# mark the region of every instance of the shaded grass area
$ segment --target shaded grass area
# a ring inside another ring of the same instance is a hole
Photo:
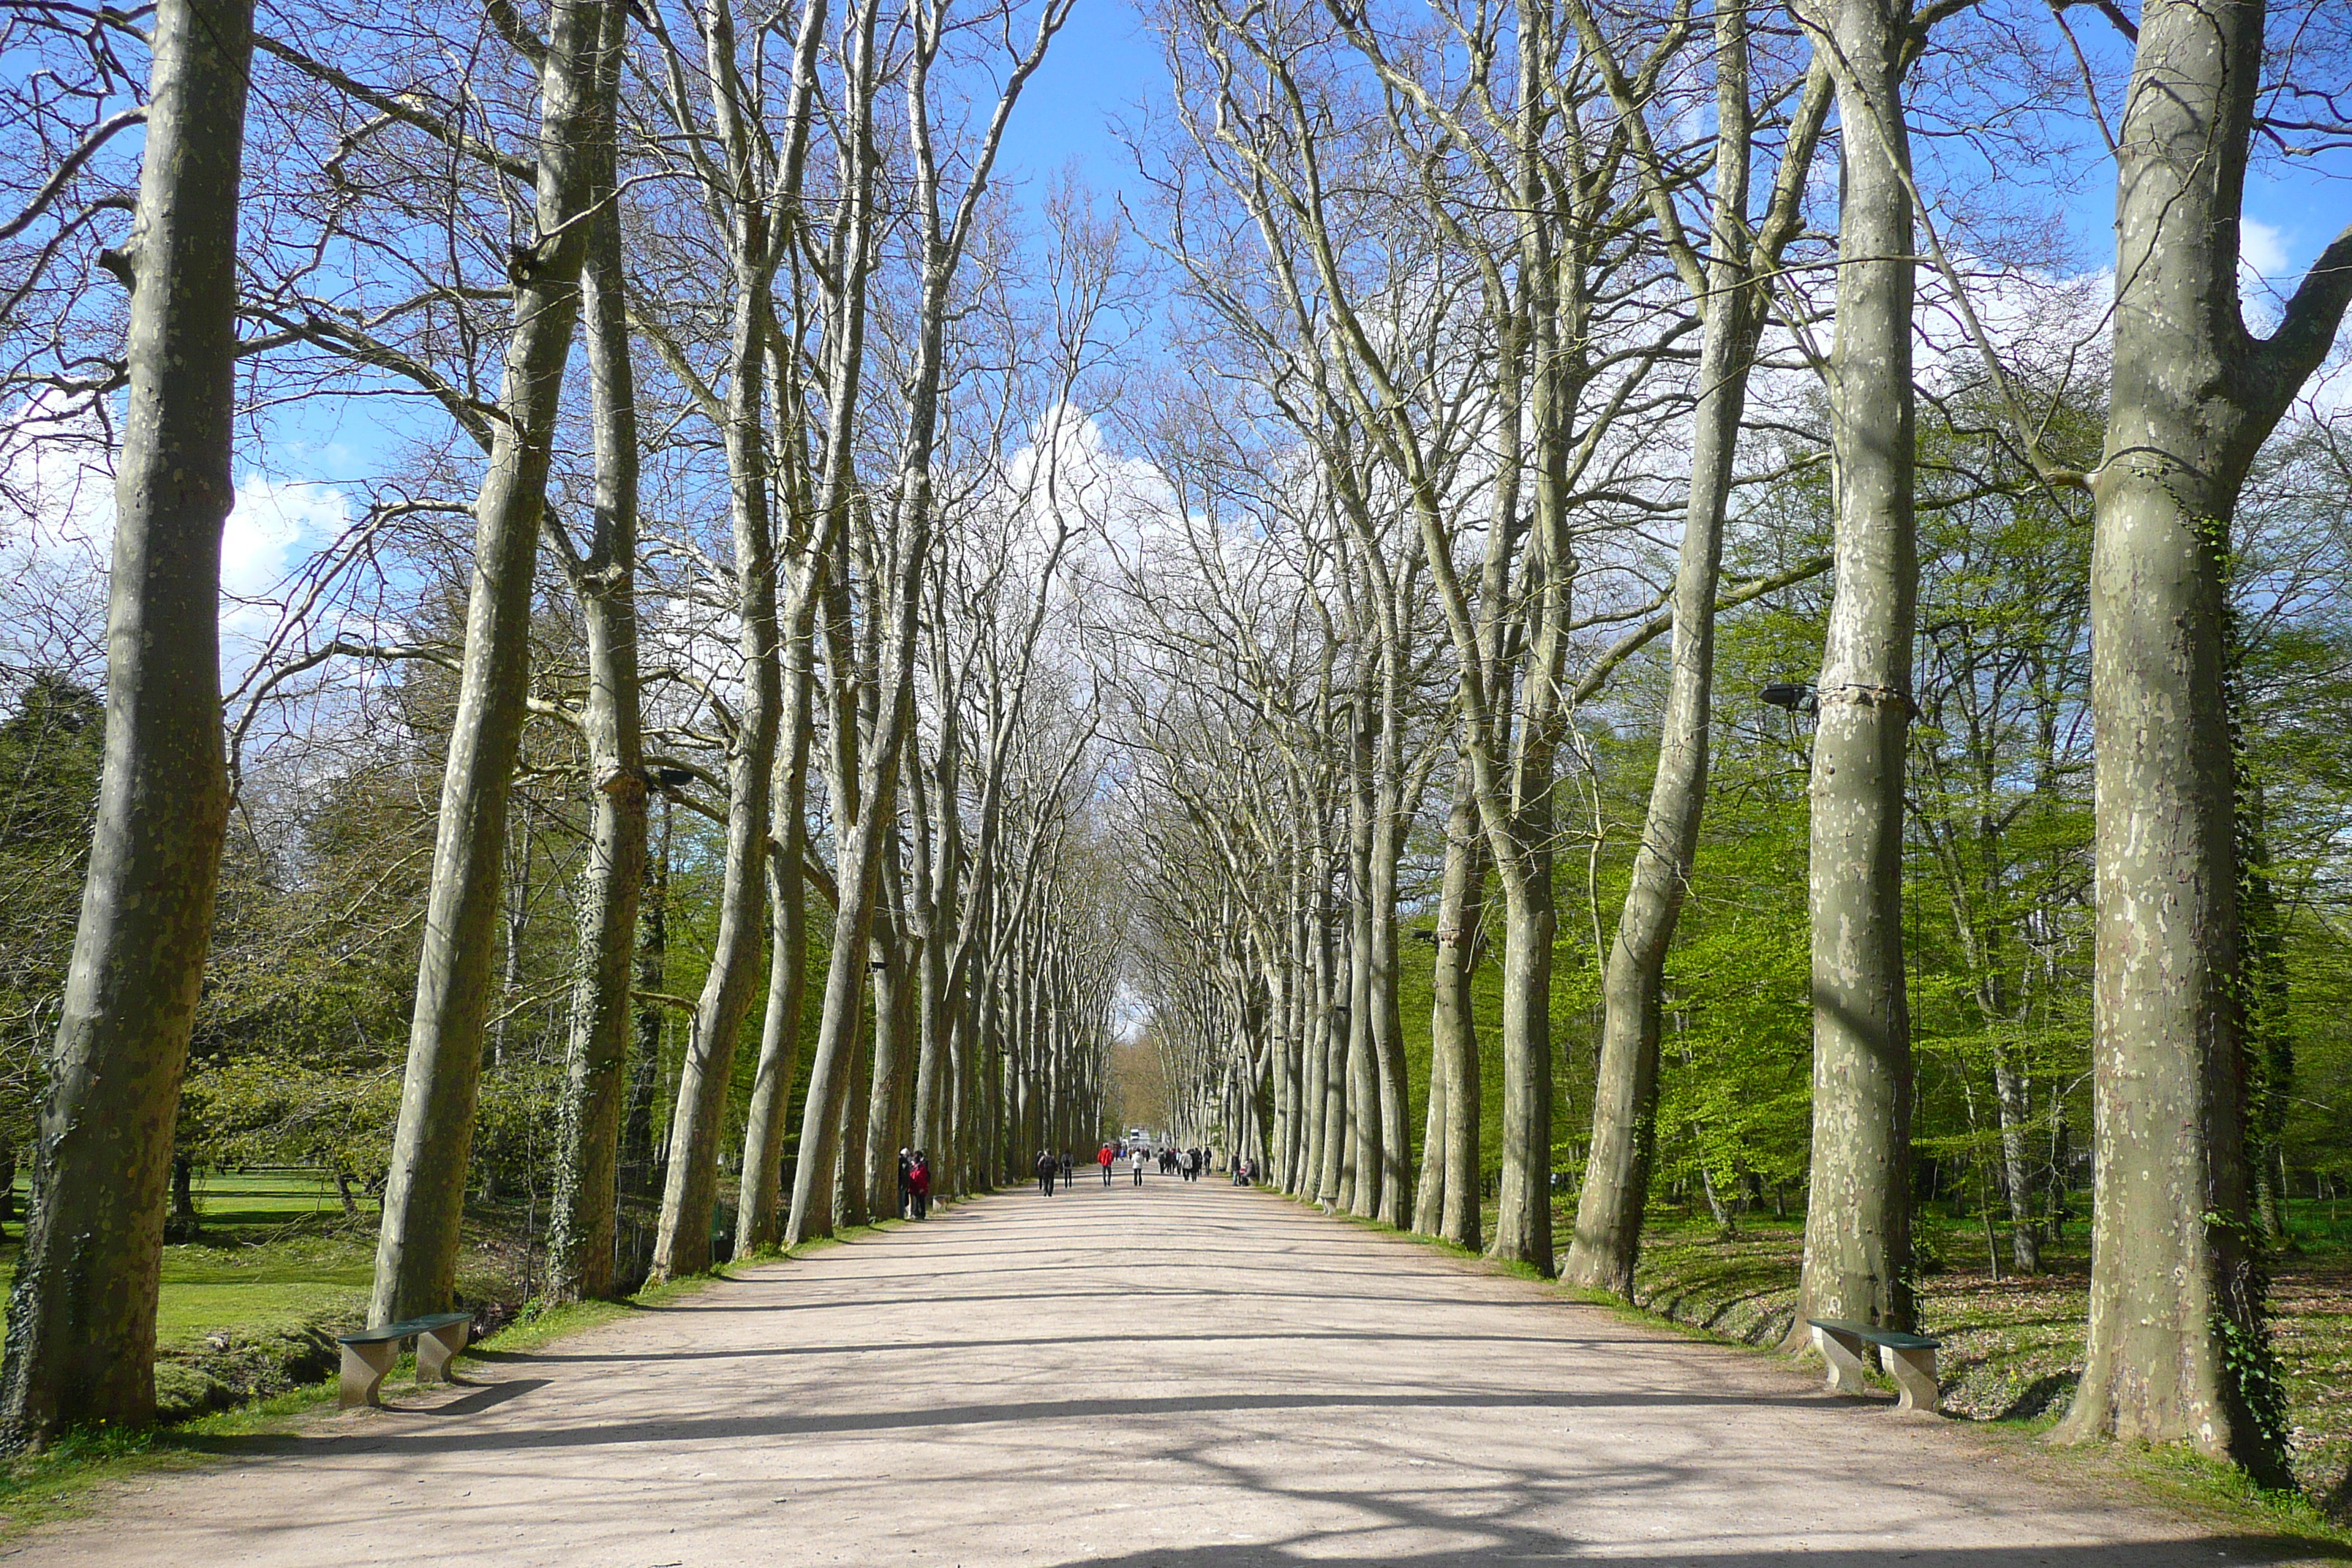
[[[208,1173],[194,1184],[199,1234],[164,1247],[158,1306],[156,1374],[159,1418],[175,1424],[285,1394],[334,1375],[339,1355],[335,1336],[362,1324],[373,1268],[378,1212],[372,1204],[347,1213],[331,1180],[303,1172]],[[500,1215],[471,1216],[459,1270],[459,1295],[469,1303],[519,1300],[518,1249],[506,1237]],[[12,1280],[19,1244],[14,1237],[0,1250],[0,1289]]]
[[[1980,1222],[1921,1215],[1922,1237],[1947,1265],[1918,1279],[1920,1328],[1944,1342],[1937,1361],[1944,1406],[1951,1415],[1984,1422],[2045,1423],[2063,1412],[2082,1373],[2088,1301],[2088,1245],[2078,1233],[2047,1251],[2041,1274],[1996,1276],[1985,1264]],[[2352,1461],[2352,1249],[2322,1215],[2296,1214],[2296,1246],[2273,1263],[2273,1334],[2288,1395],[2291,1457],[2298,1487],[2316,1506],[2342,1508]],[[1744,1218],[1735,1233],[1720,1233],[1710,1224],[1656,1216],[1651,1222],[1636,1281],[1636,1305],[1676,1323],[1753,1345],[1777,1344],[1792,1326],[1802,1240],[1799,1222]]]

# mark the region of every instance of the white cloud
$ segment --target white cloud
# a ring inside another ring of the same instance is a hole
[[[2285,278],[2290,263],[2284,229],[2251,218],[2241,219],[2241,286],[2248,294],[2268,290]]]
[[[350,522],[350,506],[342,490],[325,483],[277,478],[255,471],[239,481],[222,541],[222,588],[226,596],[257,599],[278,587],[309,550],[338,535]]]
[[[0,487],[9,502],[0,519],[0,659],[17,668],[64,668],[92,682],[102,679],[107,576],[116,520],[109,447],[94,422],[78,419],[58,422],[0,456]],[[234,687],[278,622],[286,584],[317,551],[339,537],[352,520],[348,497],[336,486],[255,470],[238,481],[222,538],[222,659],[225,685]],[[39,419],[40,409],[27,405],[10,411],[20,428]]]

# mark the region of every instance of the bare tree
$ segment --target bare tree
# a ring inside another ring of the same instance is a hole
[[[551,1237],[551,1294],[557,1298],[609,1296],[615,1287],[615,1199],[625,1064],[632,1036],[636,936],[647,849],[647,781],[643,762],[635,600],[639,434],[627,323],[614,120],[625,10],[609,6],[599,69],[605,74],[592,229],[582,284],[595,468],[595,493],[589,534],[576,558],[566,549],[564,565],[582,610],[590,682],[581,723],[593,793],[589,848],[577,899],[579,935],[560,1131],[562,1138]]]
[[[175,1110],[209,942],[229,798],[218,706],[221,531],[230,508],[237,294],[236,238],[253,12],[250,0],[163,0],[156,13],[140,196],[125,259],[133,294],[109,613],[105,763],[93,843],[36,1153],[33,1208],[10,1299],[0,1431],[11,1444],[39,1445],[72,1425],[143,1426],[154,1417],[153,1355],[167,1175]]]
[[[1675,579],[1669,689],[1647,816],[1603,974],[1604,1017],[1591,1144],[1565,1279],[1631,1298],[1651,1171],[1665,959],[1695,859],[1706,791],[1717,597],[1726,521],[1748,388],[1767,315],[1768,293],[1784,251],[1800,230],[1803,195],[1830,97],[1830,73],[1819,60],[1804,84],[1763,216],[1751,226],[1748,207],[1757,116],[1745,7],[1728,3],[1716,6],[1714,178],[1704,263],[1689,243],[1674,204],[1673,179],[1646,121],[1653,106],[1634,100],[1589,5],[1569,0],[1587,48],[1602,63],[1618,114],[1625,123],[1654,215],[1703,325],[1691,438],[1691,478]]]
[[[533,232],[509,262],[513,326],[487,466],[475,508],[476,538],[457,712],[446,767],[399,1126],[385,1192],[370,1317],[378,1323],[447,1309],[452,1295],[481,1062],[512,773],[526,710],[533,578],[552,439],[579,304],[579,279],[595,201],[594,151],[605,111],[600,104],[604,13],[616,0],[556,0],[547,41],[516,30],[518,46],[539,72],[541,120],[534,169]]]

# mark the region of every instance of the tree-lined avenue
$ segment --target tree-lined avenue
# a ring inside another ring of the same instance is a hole
[[[877,1563],[1214,1565],[1329,1562],[1431,1564],[1611,1561],[1740,1568],[1916,1563],[1945,1568],[2158,1568],[2273,1558],[2256,1543],[2033,1479],[1960,1429],[1895,1415],[1889,1403],[1834,1399],[1788,1363],[1651,1331],[1543,1287],[1214,1181],[1112,1187],[979,1198],[925,1224],[764,1267],[544,1349],[464,1363],[467,1386],[310,1422],[296,1436],[226,1441],[228,1463],[112,1499],[95,1520],[35,1534],[10,1561],[28,1564],[593,1564]]]

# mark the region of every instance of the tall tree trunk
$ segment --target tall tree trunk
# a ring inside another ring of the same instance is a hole
[[[747,1113],[740,1168],[735,1256],[740,1259],[776,1244],[783,1179],[781,1166],[783,1124],[798,1073],[807,984],[806,894],[802,868],[807,842],[804,819],[814,692],[807,614],[793,616],[784,687],[783,743],[772,802],[771,877],[771,973],[760,1050]]]
[[[2041,1265],[2039,1236],[2032,1215],[2032,1178],[2025,1149],[2025,1127],[2030,1116],[2028,1086],[2006,1043],[1996,1041],[1993,1055],[1995,1090],[2003,1184],[2011,1222],[2012,1264],[2022,1274],[2039,1273]]]
[[[1603,1020],[1590,1149],[1564,1279],[1631,1300],[1652,1171],[1664,964],[1696,857],[1706,792],[1717,595],[1724,527],[1748,379],[1765,317],[1759,271],[1771,269],[1797,225],[1799,205],[1829,100],[1825,73],[1816,72],[1794,116],[1770,209],[1759,233],[1750,234],[1748,214],[1753,128],[1745,14],[1721,5],[1716,16],[1717,136],[1709,258],[1700,308],[1704,320],[1692,443],[1692,470],[1674,590],[1669,690],[1646,818],[1615,934],[1603,966]],[[1618,112],[1631,120],[1648,107],[1620,96]],[[1645,181],[1663,195],[1664,171],[1645,167]]]
[[[32,1208],[9,1305],[5,1373],[0,1374],[0,1435],[12,1446],[39,1445],[72,1425],[145,1426],[154,1418],[153,1361],[165,1192],[179,1091],[208,945],[228,803],[217,679],[221,531],[233,500],[237,216],[252,21],[251,0],[163,0],[156,15],[144,156],[130,250],[132,289],[110,601],[104,763],[90,858],[35,1154]]]
[[[551,443],[579,303],[578,278],[592,226],[584,220],[593,195],[602,26],[609,0],[556,0],[546,60],[540,71],[541,113],[534,214],[537,239],[510,262],[513,323],[488,462],[476,506],[477,532],[457,700],[442,791],[401,1109],[387,1178],[369,1317],[376,1324],[448,1309],[452,1298],[480,1067],[512,773],[525,716],[534,569]]]
[[[2189,1442],[2275,1483],[2284,1479],[2281,1396],[2269,1354],[2257,1247],[2247,1225],[2239,918],[2225,676],[2228,526],[2247,467],[2296,391],[2326,354],[2352,291],[2352,229],[2338,237],[2308,273],[2269,341],[2247,334],[2237,292],[2239,225],[2247,149],[2263,59],[2263,5],[2147,0],[2119,144],[2114,363],[2105,456],[2096,478],[2091,591],[2097,908],[2093,1058],[2097,1169],[2089,1334],[2084,1379],[2057,1436]]]
[[[1490,1255],[1550,1273],[1552,1256],[1549,1183],[1551,1084],[1549,1001],[1556,916],[1548,857],[1541,857],[1536,873],[1504,877],[1507,926],[1503,970],[1504,1100],[1502,1110],[1502,1175],[1499,1207]]]
[[[1838,56],[1842,167],[1836,332],[1831,375],[1836,582],[1822,665],[1811,780],[1811,894],[1814,1041],[1811,1167],[1801,1288],[1791,1343],[1803,1341],[1806,1317],[1848,1319],[1906,1329],[1914,1324],[1908,1192],[1912,1066],[1902,931],[1903,811],[1916,576],[1913,511],[1913,235],[1903,84],[1910,37],[1909,0],[1824,0],[1815,17]]]
[[[1433,1049],[1425,1105],[1421,1170],[1415,1191],[1412,1228],[1420,1235],[1437,1235],[1442,1223],[1447,1164],[1447,1106],[1454,1064],[1449,1053],[1437,1039],[1454,1022],[1437,1017],[1439,1004],[1433,1001]]]
[[[727,846],[711,964],[698,1003],[694,1043],[682,1066],[670,1141],[671,1153],[652,1272],[656,1280],[698,1272],[709,1268],[718,1155],[737,1044],[751,1004],[763,935],[771,833],[771,797],[782,705],[775,552],[770,501],[770,461],[764,427],[766,350],[772,316],[764,214],[746,202],[737,212],[735,312],[725,416],[742,691],[729,754]]]
[[[1363,711],[1365,695],[1360,690],[1350,720],[1354,765],[1349,775],[1349,1003],[1346,1089],[1349,1137],[1341,1174],[1346,1204],[1358,1217],[1371,1217],[1378,1211],[1381,1176],[1381,1121],[1376,1057],[1373,933],[1376,921],[1371,883],[1376,807],[1372,795],[1370,722]]]
[[[1397,870],[1403,846],[1406,806],[1399,756],[1384,732],[1380,743],[1382,761],[1374,792],[1375,816],[1370,883],[1371,907],[1369,1002],[1370,1009],[1372,1063],[1377,1088],[1379,1198],[1374,1215],[1383,1223],[1402,1228],[1409,1219],[1410,1097],[1398,988]]]
[[[911,1116],[911,1016],[917,1001],[919,953],[904,937],[906,923],[900,848],[894,832],[883,862],[875,927],[874,959],[875,1020],[870,1089],[859,1178],[865,1184],[865,1205],[870,1216],[896,1215],[898,1151],[911,1148],[908,1127]]]
[[[1478,960],[1486,860],[1466,763],[1457,763],[1457,781],[1448,821],[1448,847],[1442,885],[1433,983],[1433,1051],[1446,1060],[1444,1184],[1437,1236],[1473,1251],[1481,1247],[1481,1121],[1483,1110],[1480,1060],[1472,984]]]
[[[615,1287],[616,1169],[626,1062],[632,1032],[635,946],[646,858],[647,792],[641,746],[634,585],[636,543],[637,442],[612,123],[601,127],[596,181],[602,208],[594,218],[583,278],[583,324],[589,362],[597,491],[590,547],[572,575],[586,634],[590,685],[582,721],[593,792],[589,853],[580,879],[579,934],[564,1087],[559,1107],[560,1154],[550,1237],[550,1294],[556,1300],[607,1298]],[[607,7],[603,100],[615,102],[625,9]]]
[[[661,1078],[660,1059],[665,1031],[666,1007],[657,997],[665,989],[667,967],[667,917],[671,811],[665,802],[659,844],[649,847],[639,903],[634,964],[634,989],[638,992],[621,1138],[618,1184],[621,1191],[635,1198],[649,1198],[660,1186],[656,1171],[654,1111]]]

